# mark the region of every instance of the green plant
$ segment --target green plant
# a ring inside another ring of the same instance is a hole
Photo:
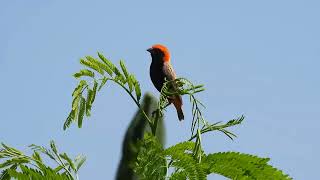
[[[84,156],[79,155],[73,160],[65,153],[59,153],[54,141],[50,141],[50,149],[40,146],[33,144],[29,146],[33,151],[33,155],[29,156],[14,148],[8,146],[2,143],[0,147],[0,169],[4,169],[3,170],[0,176],[0,180],[8,180],[12,178],[19,179],[51,179],[74,180],[78,180],[78,169],[82,166],[86,159]],[[44,155],[55,162],[56,166],[55,167],[51,167],[45,164],[40,154]]]
[[[92,107],[98,92],[110,82],[117,84],[124,90],[137,106],[138,110],[128,128],[123,143],[122,156],[116,179],[132,180],[137,179],[155,180],[162,179],[184,179],[197,180],[206,179],[209,174],[215,173],[233,179],[292,179],[267,163],[270,159],[237,152],[229,152],[205,153],[202,144],[202,135],[211,132],[221,132],[232,140],[237,136],[228,130],[228,128],[243,123],[244,115],[224,123],[220,122],[212,123],[206,120],[202,114],[203,104],[196,98],[196,94],[205,90],[203,85],[196,85],[184,78],[179,78],[173,81],[166,81],[158,100],[147,92],[141,100],[142,95],[139,83],[133,74],[128,71],[124,62],[120,60],[120,69],[101,54],[97,53],[99,58],[88,56],[79,62],[86,67],[73,75],[76,78],[81,80],[73,92],[72,108],[63,126],[64,131],[73,123],[77,124],[80,129],[82,127],[84,118],[90,116]],[[29,145],[34,153],[30,156],[2,143],[0,147],[0,180],[17,179],[78,179],[78,170],[85,161],[85,156],[78,156],[73,160],[65,153],[59,153],[54,142],[50,141],[50,149],[35,145]],[[164,147],[165,130],[164,125],[164,112],[169,103],[166,98],[176,94],[188,96],[192,107],[192,117],[190,135],[185,141],[167,148]],[[44,155],[56,163],[54,167],[46,165],[40,155]],[[171,89],[174,82],[176,89]]]
[[[202,108],[205,106],[196,98],[196,94],[205,90],[203,85],[195,85],[185,78],[179,78],[173,81],[167,81],[161,91],[159,101],[155,109],[151,114],[144,109],[147,107],[141,105],[141,92],[140,85],[133,74],[129,73],[123,61],[120,61],[120,69],[100,53],[98,53],[98,58],[87,56],[79,62],[87,67],[74,74],[74,77],[81,79],[78,85],[73,92],[73,98],[72,109],[64,124],[64,129],[68,128],[73,121],[81,128],[85,116],[90,117],[91,108],[98,91],[105,86],[107,82],[112,82],[117,84],[125,91],[138,107],[138,112],[140,116],[150,127],[151,133],[140,132],[139,138],[135,138],[134,146],[135,152],[132,159],[126,163],[130,164],[139,179],[205,179],[208,174],[214,173],[219,174],[232,179],[259,179],[263,178],[280,179],[290,179],[289,176],[274,168],[267,164],[269,158],[261,158],[251,155],[233,152],[227,152],[207,154],[203,151],[202,144],[202,134],[216,131],[221,132],[231,139],[237,136],[227,129],[228,128],[242,123],[244,116],[225,122],[210,123],[202,116]],[[164,111],[168,105],[167,97],[176,94],[188,96],[192,105],[192,115],[191,130],[190,137],[183,142],[165,149],[156,136],[159,120],[163,118]],[[170,88],[170,83],[175,83],[178,88],[174,90]],[[144,139],[140,136],[144,134]]]

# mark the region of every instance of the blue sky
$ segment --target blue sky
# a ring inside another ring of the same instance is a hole
[[[80,173],[81,179],[113,179],[120,157],[121,141],[127,126],[136,109],[134,104],[116,85],[110,85],[99,94],[93,108],[92,117],[85,121],[82,130],[74,127],[62,132],[62,126],[71,105],[71,93],[77,82],[71,75],[82,67],[78,63],[79,58],[101,51],[114,62],[123,59],[131,72],[135,73],[140,82],[144,92],[150,91],[158,95],[149,78],[150,56],[145,50],[153,44],[158,43],[165,44],[171,51],[173,64],[179,77],[186,77],[196,83],[206,84],[206,91],[198,96],[206,105],[205,117],[212,122],[228,120],[243,114],[247,117],[242,126],[233,129],[239,136],[234,142],[219,134],[204,135],[205,152],[230,151],[238,151],[271,158],[271,164],[281,169],[296,179],[317,179],[320,145],[318,138],[320,103],[320,32],[320,5],[319,1],[274,0],[264,1],[245,0],[240,1],[161,1],[154,3],[150,1],[41,1],[32,0],[26,1],[11,0],[0,2],[0,100],[0,141],[26,151],[26,146],[32,143],[46,146],[52,138],[62,150],[72,155],[85,154],[88,160]],[[167,147],[188,138],[191,120],[190,104],[185,97],[184,109],[187,119],[181,123],[177,122],[175,109],[171,106],[166,113]],[[218,176],[210,176],[211,180]]]

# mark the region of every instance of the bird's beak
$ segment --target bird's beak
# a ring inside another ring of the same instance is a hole
[[[148,49],[146,50],[151,53],[153,49],[152,48],[150,48]]]

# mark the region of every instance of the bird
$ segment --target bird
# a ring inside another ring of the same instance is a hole
[[[176,74],[171,64],[170,55],[168,48],[163,45],[159,44],[155,44],[150,48],[146,50],[151,54],[151,57],[152,61],[150,67],[150,77],[152,82],[156,89],[160,92],[166,80],[168,81],[172,81],[176,79]],[[184,114],[182,108],[183,103],[182,98],[180,95],[175,95],[168,97],[169,104],[173,104],[176,109],[179,121],[184,120]],[[176,87],[175,83],[171,88],[176,88]]]

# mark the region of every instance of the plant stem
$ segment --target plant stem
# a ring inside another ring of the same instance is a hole
[[[114,79],[107,78],[110,80],[121,86],[130,96],[134,101],[137,106],[145,118],[149,123],[149,125],[152,130],[152,134],[155,135],[156,131],[157,124],[157,120],[155,120],[154,124],[152,121],[147,115],[143,109],[142,109],[140,104],[135,98],[132,94],[125,86]]]

